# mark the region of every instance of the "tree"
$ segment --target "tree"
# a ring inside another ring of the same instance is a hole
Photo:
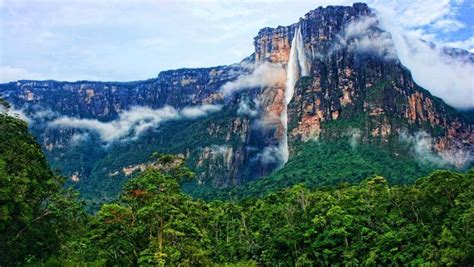
[[[167,156],[161,157],[139,176],[133,179],[126,184],[122,195],[117,203],[104,205],[98,213],[96,229],[92,238],[96,239],[108,264],[147,264],[166,265],[172,264],[190,265],[203,264],[208,262],[208,242],[206,234],[202,229],[205,222],[207,207],[204,203],[190,199],[181,192],[179,182],[193,175],[184,164],[182,158]]]
[[[0,241],[0,250],[3,254],[0,258],[0,265],[8,265],[17,264],[29,261],[43,260],[52,255],[58,254],[61,246],[83,223],[85,216],[81,205],[77,200],[77,194],[70,190],[63,189],[64,178],[53,174],[48,165],[44,156],[34,138],[28,133],[27,124],[20,120],[0,114],[0,176]]]

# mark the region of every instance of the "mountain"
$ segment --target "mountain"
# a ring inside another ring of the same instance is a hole
[[[198,175],[197,180],[184,186],[187,191],[197,196],[211,196],[225,188],[243,185],[253,194],[302,182],[314,185],[327,185],[345,181],[354,182],[374,174],[382,174],[392,183],[407,183],[437,167],[468,169],[472,164],[474,138],[472,113],[458,111],[416,84],[409,71],[400,62],[390,35],[381,29],[374,11],[365,4],[357,3],[352,6],[330,6],[313,10],[292,25],[261,29],[254,40],[255,52],[238,64],[208,68],[163,71],[154,79],[132,82],[98,82],[18,81],[0,85],[0,92],[14,107],[13,111],[28,119],[31,131],[38,139],[52,166],[70,178],[69,183],[79,189],[85,198],[98,203],[115,198],[124,182],[137,171],[144,169],[154,151],[184,155]],[[447,55],[464,54],[446,51]]]
[[[310,265],[317,263],[325,266],[335,263],[381,265],[455,264],[468,265],[473,261],[473,218],[474,171],[463,173],[438,170],[410,185],[389,185],[385,178],[377,176],[353,185],[341,185],[337,187],[309,189],[301,185],[296,185],[258,199],[248,199],[241,201],[217,201],[205,202],[191,197],[180,190],[180,182],[195,175],[184,164],[184,158],[171,155],[154,155],[155,159],[146,170],[126,183],[117,201],[103,204],[95,215],[86,215],[75,191],[61,187],[65,179],[54,175],[47,163],[46,159],[24,121],[2,114],[0,120],[0,178],[0,247],[2,251],[1,266],[33,265],[38,266],[69,266],[73,265],[110,266],[186,265],[196,266],[231,265],[237,266]],[[0,97],[1,110],[8,107]]]

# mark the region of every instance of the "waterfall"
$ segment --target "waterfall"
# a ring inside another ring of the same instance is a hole
[[[299,26],[296,32],[295,31],[295,35],[294,39],[296,39],[295,44],[297,52],[298,57],[298,61],[301,72],[301,77],[304,76],[308,76],[309,74],[309,67],[310,69],[309,63],[306,52],[304,50],[304,44],[300,27]]]
[[[279,151],[280,149],[282,164],[281,162],[280,169],[287,162],[289,157],[288,140],[287,129],[288,131],[288,119],[287,106],[291,101],[293,97],[294,93],[294,88],[296,83],[301,76],[305,76],[309,75],[309,62],[306,54],[304,50],[304,43],[303,41],[300,27],[298,27],[296,31],[292,40],[291,47],[287,69],[287,75],[285,87],[285,101],[283,109],[281,116],[281,121],[284,128],[284,133],[279,143]]]

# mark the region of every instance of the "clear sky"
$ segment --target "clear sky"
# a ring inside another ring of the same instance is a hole
[[[93,80],[111,80],[124,81],[154,78],[160,71],[184,67],[203,67],[236,63],[253,52],[253,38],[260,28],[292,24],[310,10],[320,6],[344,4],[349,6],[353,1],[340,0],[252,1],[203,1],[117,0],[0,0],[0,83],[20,79]],[[371,0],[366,2],[372,7],[393,10],[391,19],[403,31],[408,31],[429,41],[464,48],[474,52],[474,0]]]

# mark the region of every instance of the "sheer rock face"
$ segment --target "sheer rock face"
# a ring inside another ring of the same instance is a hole
[[[179,108],[180,107],[204,104],[217,102],[223,99],[223,95],[219,91],[220,87],[225,83],[236,78],[241,71],[240,65],[198,69],[181,69],[161,72],[157,78],[144,81],[130,82],[93,82],[89,81],[69,82],[45,81],[19,81],[2,85],[1,92],[15,105],[40,105],[65,115],[78,116],[85,118],[93,118],[105,121],[114,119],[121,112],[135,106],[146,106],[152,108],[158,108],[168,105]]]
[[[355,4],[351,7],[335,7],[319,8],[309,12],[297,23],[286,27],[265,28],[260,31],[254,42],[256,51],[255,57],[257,62],[287,63],[295,30],[300,27],[302,32],[305,50],[311,60],[311,72],[309,77],[303,77],[296,85],[294,97],[288,108],[289,126],[289,136],[292,141],[300,140],[305,141],[319,138],[324,129],[324,123],[341,119],[351,120],[365,113],[371,122],[365,125],[366,140],[384,142],[388,142],[390,137],[405,130],[412,132],[420,130],[430,133],[435,136],[435,148],[441,150],[455,147],[472,150],[474,136],[471,125],[453,113],[451,108],[425,90],[416,85],[407,69],[401,65],[394,52],[394,46],[388,34],[379,29],[377,19],[371,10],[364,4]],[[365,40],[372,40],[376,46],[381,39],[387,41],[384,47],[371,47],[362,49],[360,43]],[[407,126],[397,122],[398,118],[408,122]],[[358,28],[353,26],[364,27],[361,32],[354,33]],[[276,99],[274,105],[285,105]],[[274,107],[273,110],[282,110]]]
[[[434,147],[439,151],[460,148],[472,153],[474,141],[473,127],[456,111],[414,83],[409,71],[401,65],[396,56],[388,34],[379,29],[375,15],[365,4],[355,4],[349,7],[333,6],[316,9],[308,13],[296,23],[289,26],[262,29],[254,39],[255,53],[240,64],[200,69],[184,69],[161,72],[156,79],[126,83],[108,82],[89,82],[21,81],[0,85],[0,91],[15,107],[24,109],[27,114],[33,114],[40,107],[62,116],[76,117],[112,121],[122,112],[136,106],[145,106],[155,109],[168,105],[178,108],[207,104],[218,104],[224,107],[216,116],[205,118],[187,128],[174,127],[164,127],[139,140],[137,145],[146,149],[151,146],[167,151],[186,155],[198,173],[199,183],[222,187],[239,184],[270,173],[277,165],[263,159],[267,148],[275,147],[284,135],[288,135],[291,153],[295,153],[293,143],[324,138],[340,138],[349,134],[349,128],[357,128],[364,143],[387,144],[391,139],[404,133],[413,134],[419,131],[427,132],[433,137]],[[305,52],[309,58],[310,72],[308,76],[300,78],[296,84],[293,98],[288,107],[288,130],[282,124],[281,115],[285,107],[285,83],[280,82],[268,87],[248,88],[231,96],[225,96],[220,90],[224,84],[250,72],[245,66],[267,62],[286,67],[290,54],[292,39],[300,26]],[[82,132],[75,129],[53,129],[32,123],[32,129],[39,139],[52,161],[68,162],[63,149],[70,147],[73,136]],[[128,166],[139,166],[148,159],[134,155],[119,168],[106,171],[115,174]],[[95,171],[95,166],[78,166],[76,170],[65,175],[76,174],[81,177],[80,183]],[[242,114],[240,108],[245,99],[259,103],[254,108],[258,115]],[[174,134],[179,135],[180,131],[188,131],[180,137],[193,139],[173,148],[170,139]],[[342,120],[350,125],[336,133],[328,125]],[[201,124],[202,130],[196,129]]]

